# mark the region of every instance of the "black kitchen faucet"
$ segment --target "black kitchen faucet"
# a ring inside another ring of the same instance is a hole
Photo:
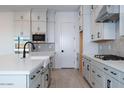
[[[31,42],[29,41],[24,44],[23,57],[24,59],[26,57],[26,53],[25,49],[27,44],[30,43],[32,46],[34,51],[35,47],[34,44]]]

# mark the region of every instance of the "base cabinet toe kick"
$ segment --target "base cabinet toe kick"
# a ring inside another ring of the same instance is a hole
[[[84,65],[83,72],[83,76],[90,85],[91,87],[96,88],[124,88],[124,72],[123,72],[111,67],[104,64],[96,61],[93,59],[89,57],[86,57],[85,55],[84,60]]]
[[[10,74],[4,75],[0,75],[0,88],[47,88],[50,82],[50,77],[49,79],[50,75],[49,72],[50,68],[49,67],[49,63],[45,68],[42,66],[41,66],[34,70],[31,74],[27,75],[23,74],[25,75],[20,74],[22,75],[18,74],[12,74],[14,75]]]

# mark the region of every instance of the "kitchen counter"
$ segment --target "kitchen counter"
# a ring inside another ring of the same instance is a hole
[[[50,57],[54,56],[55,52],[53,51],[46,51],[42,52],[31,52],[31,54],[29,55],[34,56],[46,56]]]
[[[91,59],[95,61],[103,64],[111,67],[122,72],[124,72],[124,61],[111,61],[113,60],[106,61],[96,58],[93,56],[83,55],[85,56],[83,57],[87,56],[86,57]]]
[[[0,56],[0,74],[4,75],[5,74],[29,74],[33,72],[34,70],[40,66],[42,66],[44,64],[44,60],[38,59],[40,60],[36,59],[38,60],[32,60],[29,55],[27,58],[23,59],[18,59],[20,58],[16,55],[3,55],[5,56]]]

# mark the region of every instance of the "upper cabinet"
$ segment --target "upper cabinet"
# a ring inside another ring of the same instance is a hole
[[[32,9],[31,16],[31,20],[34,21],[46,21],[46,15],[47,9]]]
[[[16,11],[15,14],[15,20],[18,21],[30,21],[30,11]]]
[[[83,31],[83,6],[81,5],[79,9],[79,31]]]
[[[120,28],[119,26],[120,30],[120,36],[124,36],[124,5],[120,5],[120,18],[119,23],[120,21]]]
[[[24,37],[22,36],[29,37],[30,37],[30,11],[16,11],[15,14],[15,21],[14,19],[15,27],[15,36],[19,36]]]
[[[97,17],[102,7],[103,6],[93,6],[92,9],[91,16],[92,20],[91,25],[92,23],[91,36],[91,41],[97,41],[95,42],[100,41],[111,40],[115,39],[115,23],[110,22],[112,23],[97,23],[96,20]]]
[[[32,28],[31,29],[33,34],[36,33],[46,34],[46,30],[47,24],[46,25],[47,21],[47,9],[32,9],[31,14],[31,24]]]

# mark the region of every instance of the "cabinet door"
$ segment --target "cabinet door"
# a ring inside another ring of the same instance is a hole
[[[39,26],[38,22],[32,22],[32,33],[35,34],[33,33],[38,33],[39,31]]]
[[[123,27],[124,21],[124,5],[120,5],[120,21],[119,19],[120,23],[120,36],[123,36],[124,34],[124,25]]]
[[[32,22],[32,33],[46,33],[46,22]]]
[[[20,12],[15,12],[15,20],[20,21],[18,20],[22,20],[25,21],[23,20],[28,21],[30,20],[30,12],[28,11],[18,11]]]
[[[22,28],[23,26],[23,22],[21,21],[15,21],[15,36],[20,36],[23,32]]]
[[[22,25],[23,32],[23,36],[28,37],[30,37],[30,22],[26,21],[23,21],[23,27]]]
[[[15,24],[15,36],[20,35],[18,36],[23,36],[30,37],[30,22],[26,21],[16,21]]]
[[[124,88],[124,84],[120,83],[119,84],[119,88]]]
[[[118,88],[119,86],[119,82],[115,79],[111,77],[108,75],[106,75],[105,84],[106,88]]]
[[[26,75],[0,75],[0,88],[26,88]]]
[[[95,83],[96,74],[96,70],[94,66],[92,64],[91,66],[91,85],[94,89],[96,86],[96,81]]]
[[[95,85],[96,83],[95,87],[98,88],[104,88],[105,86],[105,76],[103,72],[104,71],[99,70],[101,69],[96,68],[96,72]]]
[[[32,21],[46,21],[46,11],[41,11],[43,10],[39,11],[35,11],[37,12],[33,11],[31,15]]]
[[[46,22],[39,22],[39,25],[40,29],[39,29],[41,33],[46,33]]]

